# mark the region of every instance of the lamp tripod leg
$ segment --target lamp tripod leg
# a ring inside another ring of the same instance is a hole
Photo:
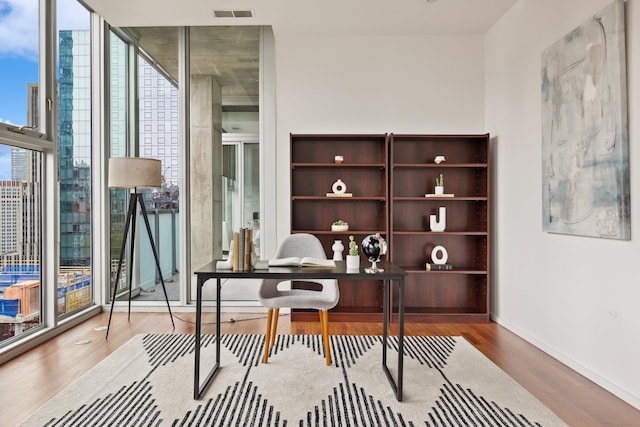
[[[113,291],[111,299],[111,306],[108,324],[105,339],[109,338],[108,337],[116,296],[119,281],[122,268],[122,264],[124,257],[127,239],[132,216],[135,209],[135,199],[131,196],[125,224],[124,233],[119,257],[118,266],[114,280],[113,287]]]
[[[138,200],[134,193],[131,199],[133,207],[131,213],[131,235],[132,237],[130,241],[129,268],[127,272],[128,282],[128,321],[130,321],[131,310],[132,290],[133,267],[135,244],[136,229],[137,217],[137,202]]]

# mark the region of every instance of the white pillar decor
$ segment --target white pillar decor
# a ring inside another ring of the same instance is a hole
[[[446,207],[440,207],[439,209],[438,218],[436,218],[436,215],[430,215],[430,227],[431,231],[437,232],[441,232],[445,230],[446,226]]]

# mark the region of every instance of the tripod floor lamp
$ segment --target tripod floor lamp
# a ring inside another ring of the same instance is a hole
[[[152,234],[143,197],[137,188],[154,188],[161,187],[161,161],[156,159],[125,157],[115,157],[109,159],[109,167],[108,184],[109,188],[134,189],[130,195],[122,242],[116,274],[113,280],[113,292],[111,296],[111,308],[106,335],[108,339],[109,330],[115,302],[118,285],[122,269],[123,260],[126,250],[127,239],[130,235],[130,257],[129,268],[127,273],[129,290],[128,301],[128,317],[130,321],[132,288],[132,270],[134,254],[137,210],[139,205],[146,228],[169,312],[174,330],[175,325],[168,298],[167,293],[160,266],[158,254]]]

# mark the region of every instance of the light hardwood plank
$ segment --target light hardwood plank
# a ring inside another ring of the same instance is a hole
[[[0,366],[0,402],[1,414],[0,425],[12,426],[18,423],[135,335],[141,333],[194,333],[193,313],[176,313],[176,330],[172,329],[169,314],[165,313],[133,313],[129,323],[126,313],[114,313],[109,338],[105,340],[105,331],[94,329],[107,324],[109,313],[102,313],[22,355]],[[640,422],[640,411],[573,371],[504,328],[494,323],[454,324],[406,323],[405,330],[407,335],[446,335],[463,336],[478,349],[570,425],[575,426],[637,426]],[[225,322],[221,325],[223,333],[264,334],[267,317],[256,314],[225,314],[221,315]],[[330,335],[358,335],[381,334],[382,323],[329,322]],[[321,334],[320,322],[291,322],[288,316],[280,316],[278,334]],[[214,314],[204,313],[203,333],[214,333]],[[90,340],[89,344],[79,345],[74,343],[80,340]],[[397,325],[391,324],[391,330],[395,334]]]

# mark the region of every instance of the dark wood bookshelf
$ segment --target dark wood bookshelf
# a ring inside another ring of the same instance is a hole
[[[489,220],[490,194],[489,135],[329,134],[291,134],[291,233],[312,233],[321,240],[328,259],[334,255],[331,249],[334,239],[340,239],[346,249],[349,234],[359,243],[369,234],[380,233],[389,245],[388,259],[407,270],[409,274],[405,281],[407,321],[428,322],[483,322],[489,320],[490,273],[489,268],[490,238]],[[332,311],[332,318],[341,321],[381,321],[383,286],[375,281],[371,283],[340,281],[340,303]],[[426,271],[432,248],[439,245],[446,247],[453,270]],[[440,205],[447,209],[447,226],[444,232],[430,232],[429,215],[438,213]],[[343,180],[351,197],[327,197],[337,179]],[[425,196],[434,192],[435,178],[443,173],[446,192],[454,195],[441,197]],[[294,310],[292,320],[315,320],[318,314],[312,311]],[[331,223],[339,218],[349,223],[349,231],[331,232]],[[445,155],[446,161],[440,164],[433,162],[437,155]],[[398,292],[396,288],[391,295],[396,312]],[[344,156],[343,163],[333,162],[336,155]],[[361,253],[361,265],[369,263]],[[392,322],[397,317],[395,311],[391,317]],[[306,285],[294,283],[294,287]]]
[[[410,273],[405,281],[406,321],[447,322],[484,322],[489,320],[489,302],[490,280],[489,264],[490,244],[489,215],[490,200],[489,151],[489,135],[408,135],[390,134],[390,259]],[[437,245],[447,249],[449,263],[453,265],[453,270],[426,271],[426,263],[431,261],[431,252]],[[446,227],[444,232],[430,232],[429,215],[436,214],[441,206],[446,208]],[[424,197],[434,192],[435,179],[442,173],[444,177],[444,190],[454,197]],[[445,163],[437,164],[433,161],[440,155],[445,156]],[[397,308],[397,289],[392,296]]]
[[[328,258],[332,258],[333,254],[331,247],[335,239],[340,239],[345,247],[343,258],[347,253],[349,235],[353,235],[358,244],[368,235],[379,233],[387,240],[389,223],[388,192],[388,134],[290,134],[291,158],[291,233],[310,233],[316,235],[322,243]],[[358,281],[340,280],[340,299],[338,304],[331,312],[331,319],[338,321],[381,321],[384,294],[382,284],[377,281]],[[327,197],[327,193],[332,193],[332,185],[339,179],[345,183],[347,193],[352,193],[352,197]],[[302,321],[317,320],[317,311],[293,310],[291,319]],[[331,223],[339,218],[349,224],[349,231],[331,231]],[[335,164],[334,156],[343,156],[344,162]],[[293,287],[305,287],[306,284],[294,282]],[[368,262],[361,253],[361,265]]]

